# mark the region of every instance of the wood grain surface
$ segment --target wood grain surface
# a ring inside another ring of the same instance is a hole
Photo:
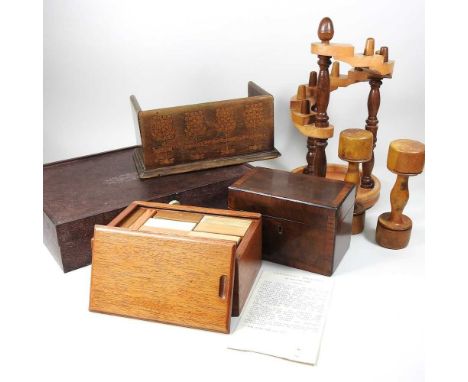
[[[43,165],[43,241],[64,272],[68,272],[91,263],[91,241],[95,224],[107,224],[113,219],[134,200],[147,200],[165,202],[177,199],[182,203],[208,207],[227,208],[227,187],[253,167],[247,164],[206,170],[190,173],[150,179],[142,181],[138,176],[132,157],[135,147],[131,147]]]
[[[274,129],[273,96],[252,82],[248,83],[248,97],[243,98],[149,110],[141,110],[133,95],[132,101],[137,117],[138,125],[137,130],[141,136],[142,148],[136,152],[134,159],[141,178],[173,174],[248,162],[254,160],[275,158],[281,154],[274,148]]]
[[[229,312],[236,316],[241,312],[261,265],[261,215],[256,213],[149,202],[136,201],[131,204],[106,226],[96,226],[93,249],[93,265],[92,278],[104,279],[97,284],[93,281],[91,285],[92,289],[100,285],[98,294],[91,292],[90,310],[173,323],[212,330],[227,331],[224,326],[221,330],[219,316],[193,319],[186,308],[179,309],[174,317],[168,312],[161,313],[161,309],[169,309],[164,299],[164,306],[147,304],[145,298],[133,298],[127,305],[119,299],[119,304],[115,304],[113,294],[119,295],[123,289],[129,295],[141,296],[143,286],[132,281],[136,276],[140,281],[152,278],[155,289],[158,282],[170,282],[158,276],[160,269],[160,261],[165,261],[164,271],[179,279],[173,282],[174,286],[180,284],[179,291],[185,288],[204,291],[208,286],[203,285],[203,277],[192,278],[199,273],[206,276],[217,271],[220,276],[217,292],[227,298],[227,283],[232,283],[229,300]],[[158,228],[148,232],[122,228],[135,214],[142,217],[144,209],[154,211],[156,216],[162,214],[177,216],[207,215],[236,221],[246,220],[249,225],[242,238],[203,232],[185,232]],[[224,265],[215,260],[206,260],[206,256],[218,257],[220,251],[227,248],[232,252],[235,265],[231,273],[227,274]],[[181,304],[187,303],[174,291],[176,300]],[[196,297],[192,304],[198,304],[201,298]],[[116,261],[112,260],[113,253],[118,253]],[[168,294],[167,298],[171,298],[169,291],[161,287]],[[202,251],[205,256],[198,256]],[[209,268],[204,269],[205,262]],[[155,292],[150,288],[149,293]],[[166,260],[171,257],[171,261]]]
[[[202,219],[197,225],[194,230],[197,231],[207,232],[230,235],[239,236],[244,236],[244,235],[251,223],[251,220],[228,217],[211,216],[207,215],[202,218]]]
[[[94,238],[92,276],[89,310],[169,323],[185,326],[229,333],[232,294],[234,277],[235,244],[227,241],[217,241],[200,238],[179,237],[174,238],[163,235],[136,232],[114,227],[97,226]]]
[[[262,247],[263,259],[325,275],[331,275],[338,265],[349,247],[351,235],[351,224],[355,197],[354,184],[301,174],[293,174],[289,172],[258,167],[229,187],[228,205],[232,210],[261,212],[263,230]]]

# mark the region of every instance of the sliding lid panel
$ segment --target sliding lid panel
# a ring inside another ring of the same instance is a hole
[[[119,228],[96,226],[93,247],[93,257],[90,302],[90,310],[106,313],[115,314],[222,332],[229,332],[232,293],[234,276],[234,262],[235,244],[231,242],[185,237],[173,237],[161,234],[134,232]]]

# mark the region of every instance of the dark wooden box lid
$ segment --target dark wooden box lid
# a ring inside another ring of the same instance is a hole
[[[249,204],[249,211],[257,212],[270,216],[307,223],[318,214],[335,213],[354,189],[354,185],[346,182],[302,174],[294,174],[289,172],[260,167],[256,168],[246,174],[229,187],[229,196],[228,200],[230,208],[239,209]]]
[[[138,176],[132,157],[135,147],[130,147],[100,154],[47,164],[43,168],[43,210],[55,225],[61,224],[97,215],[118,209],[122,209],[135,200],[156,200],[188,190],[198,189],[208,185],[222,182],[243,175],[249,165],[235,166],[199,171],[195,173],[183,174],[141,180]]]

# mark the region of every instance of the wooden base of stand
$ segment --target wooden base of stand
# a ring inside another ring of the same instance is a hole
[[[374,188],[370,189],[366,189],[359,187],[357,197],[357,202],[361,204],[366,210],[374,206],[379,199],[381,186],[379,179],[373,175],[372,176],[374,183]],[[326,178],[340,180],[344,180],[346,173],[347,169],[347,165],[333,164],[328,164]],[[293,169],[292,172],[294,173],[302,173],[305,166],[304,166]]]
[[[353,235],[362,233],[364,229],[365,224],[365,220],[366,210],[360,207],[358,211],[353,213],[352,228],[352,233]]]
[[[404,248],[408,245],[410,239],[412,227],[412,222],[410,218],[403,214],[403,222],[397,225],[390,221],[390,213],[386,212],[379,216],[376,231],[376,242],[383,247],[396,250]]]

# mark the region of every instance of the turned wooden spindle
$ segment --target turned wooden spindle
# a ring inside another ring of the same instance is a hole
[[[402,213],[407,203],[409,198],[408,180],[410,176],[414,176],[419,174],[423,171],[425,159],[425,145],[418,141],[403,139],[390,142],[387,161],[387,168],[398,176],[390,194],[391,211],[384,213],[379,216],[376,230],[376,242],[381,246],[392,249],[400,249],[407,246],[411,237],[412,222],[410,218]]]
[[[318,55],[318,64],[320,69],[317,78],[316,102],[315,109],[316,112],[315,121],[315,127],[329,127],[327,111],[330,95],[330,87],[329,68],[331,61],[330,56]],[[304,173],[318,176],[325,177],[327,165],[325,149],[327,145],[327,139],[309,137],[307,145],[308,151],[306,159],[308,164],[304,169]],[[329,41],[333,38],[334,32],[333,24],[330,18],[326,17],[321,20],[318,29],[318,36],[323,44],[329,44]]]
[[[346,129],[340,133],[338,153],[339,158],[349,163],[347,172],[345,177],[345,181],[355,184],[356,190],[355,189],[356,195],[360,182],[359,164],[367,161],[372,157],[373,136],[371,132],[361,129]],[[362,232],[364,228],[365,216],[365,209],[360,203],[355,202],[353,215],[352,228],[352,234],[357,234]]]
[[[297,97],[296,95],[297,100],[301,101],[300,108],[300,113],[305,114],[309,114],[310,112],[310,103],[308,99],[307,98],[307,93],[306,86],[304,85],[299,85],[297,93]]]
[[[370,56],[374,55],[375,43],[375,42],[374,38],[368,38],[366,41],[364,52],[365,57],[366,56]]]
[[[309,77],[309,84],[308,82],[309,87],[316,87],[317,83],[317,72],[315,71],[311,71]]]
[[[388,62],[388,47],[381,47],[379,51],[378,50],[378,54],[382,55],[383,57],[384,55],[384,62]]]
[[[330,90],[329,67],[331,63],[331,60],[329,56],[318,55],[318,64],[320,69],[318,74],[317,85],[317,104],[316,127],[328,127],[328,118],[327,111],[330,95]],[[318,32],[318,36],[323,44],[328,44],[334,34],[334,29],[333,24],[330,18],[326,17],[320,21]]]
[[[340,65],[339,61],[334,61],[332,65],[331,71],[330,74],[331,77],[339,77],[340,75]]]
[[[372,178],[372,173],[374,166],[375,159],[374,156],[374,151],[377,142],[378,120],[377,116],[380,105],[380,87],[382,83],[381,78],[371,78],[369,82],[371,88],[369,93],[367,107],[368,105],[368,117],[366,121],[365,129],[371,132],[374,138],[373,143],[373,148],[371,160],[362,164],[363,174],[361,182],[361,187],[367,189],[372,189],[374,186],[374,181]]]

